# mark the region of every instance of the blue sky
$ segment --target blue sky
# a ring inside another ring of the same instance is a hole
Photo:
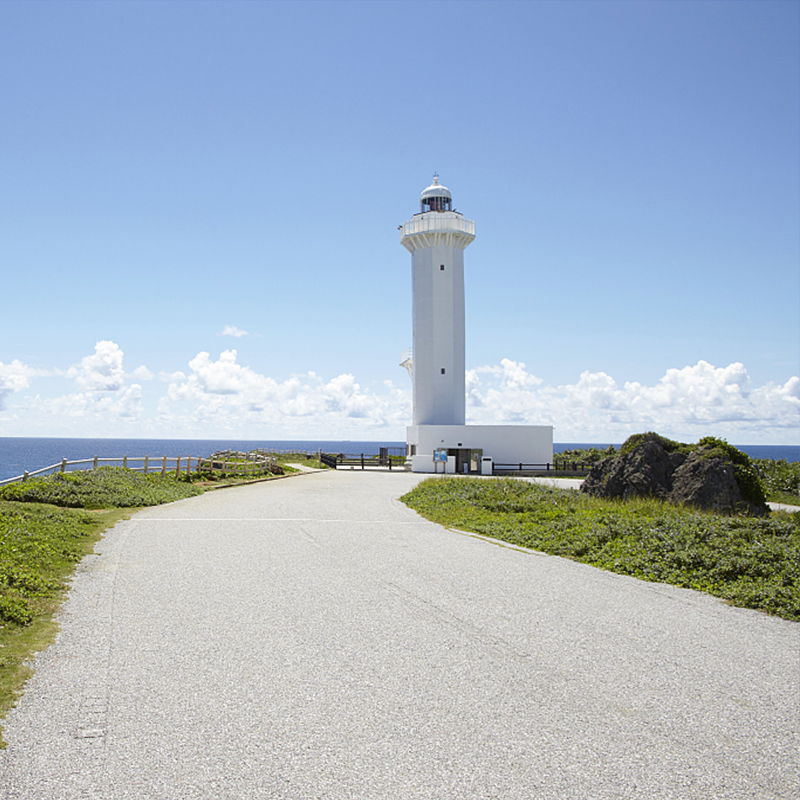
[[[553,424],[556,441],[616,441],[647,429],[688,441],[714,434],[741,444],[788,444],[800,441],[800,2],[0,2],[0,436],[59,436],[403,439],[410,416],[410,381],[398,363],[411,338],[410,256],[399,244],[398,224],[418,211],[418,197],[436,170],[452,192],[457,209],[476,221],[477,239],[466,252],[468,422]]]

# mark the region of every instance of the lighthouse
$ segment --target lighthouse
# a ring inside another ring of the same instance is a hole
[[[475,223],[453,210],[451,192],[434,176],[432,184],[423,191],[420,198],[421,211],[403,224],[401,243],[412,255],[412,292],[413,342],[412,347],[413,425],[465,425],[465,334],[464,251],[475,238]]]
[[[440,183],[438,175],[434,175],[432,184],[423,190],[420,197],[420,211],[401,225],[401,243],[412,255],[412,350],[410,356],[405,354],[401,365],[409,370],[413,387],[413,424],[407,428],[407,451],[412,471],[493,474],[495,464],[544,465],[552,462],[552,427],[508,425],[490,426],[466,425],[465,291],[464,250],[475,240],[475,223],[454,210],[451,191]]]

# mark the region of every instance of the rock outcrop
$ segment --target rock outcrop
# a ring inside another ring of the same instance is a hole
[[[623,446],[620,455],[604,459],[594,466],[584,482],[582,491],[595,497],[626,499],[637,497],[653,497],[677,504],[683,504],[724,513],[746,513],[752,515],[765,515],[770,509],[762,502],[752,502],[743,498],[733,461],[718,449],[711,446],[698,446],[695,450],[653,434],[646,434],[637,438],[637,443],[632,447]]]

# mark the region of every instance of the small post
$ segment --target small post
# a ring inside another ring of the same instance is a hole
[[[61,463],[60,472],[63,473],[65,472],[67,463],[67,459],[63,458]]]
[[[164,477],[166,473],[166,468],[167,458],[165,454],[162,459],[162,468],[161,473],[162,477]]]
[[[364,470],[364,455],[362,452],[361,457],[361,469]]]
[[[22,480],[23,482],[27,481],[29,474],[27,470],[25,470],[23,474]]]
[[[144,462],[143,473],[146,475],[148,472],[149,456],[145,456],[144,458]]]
[[[123,458],[123,468],[126,469],[127,469],[127,455],[124,455]]]
[[[94,457],[93,466],[93,470],[96,470],[98,466],[98,456],[95,455]]]
[[[180,470],[181,458],[179,455],[176,459],[176,479],[180,474]]]

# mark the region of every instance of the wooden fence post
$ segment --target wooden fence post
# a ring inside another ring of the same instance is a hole
[[[123,468],[126,469],[127,469],[127,455],[124,455],[123,458]]]
[[[145,476],[148,472],[149,456],[145,456],[144,461],[143,474],[145,474]]]
[[[22,482],[23,480],[23,482],[27,481],[29,473],[26,469],[23,474]]]
[[[98,456],[94,456],[93,466],[93,470],[96,470],[98,466]]]
[[[181,458],[179,455],[176,459],[176,479],[180,474],[180,470]]]
[[[63,458],[61,463],[60,472],[64,474],[66,467],[67,463],[67,459]]]

